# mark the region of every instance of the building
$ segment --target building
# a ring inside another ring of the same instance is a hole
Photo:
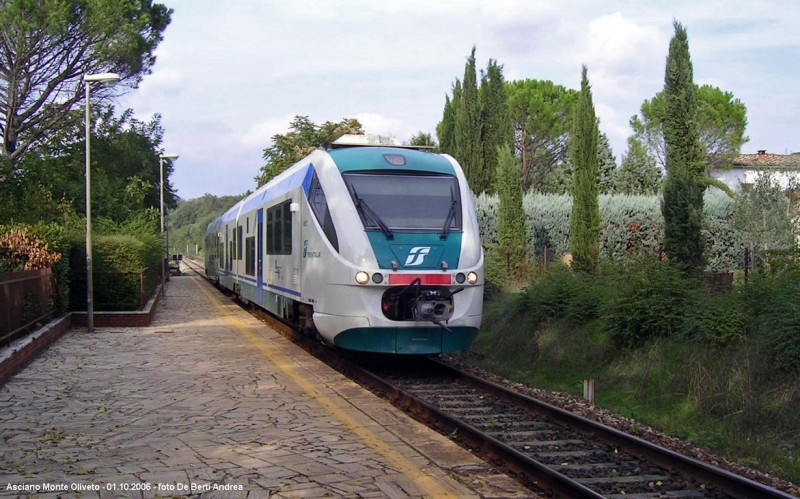
[[[740,189],[742,185],[752,185],[760,173],[773,172],[774,178],[785,189],[791,186],[800,187],[800,153],[786,154],[776,154],[768,153],[764,150],[760,150],[755,154],[742,154],[735,158],[731,169],[716,169],[711,172],[712,177],[722,181],[734,190]]]

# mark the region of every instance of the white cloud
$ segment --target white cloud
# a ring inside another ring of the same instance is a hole
[[[354,116],[363,126],[366,133],[380,135],[392,135],[402,140],[407,135],[413,134],[415,132],[409,132],[409,126],[405,124],[402,120],[392,118],[388,118],[376,113],[361,112]]]
[[[161,93],[167,95],[174,95],[179,92],[184,80],[182,73],[175,69],[169,68],[154,70],[153,73],[145,77],[139,86],[139,90],[144,94]]]
[[[641,104],[663,88],[664,65],[675,18],[687,27],[697,83],[711,83],[733,93],[747,105],[752,149],[799,150],[796,131],[800,122],[792,92],[800,75],[800,31],[794,26],[800,14],[800,2],[765,0],[760,4],[738,0],[652,2],[563,0],[399,0],[395,2],[344,0],[336,2],[239,0],[230,3],[211,0],[170,0],[174,17],[157,52],[158,62],[139,88],[121,99],[118,109],[133,108],[141,120],[158,111],[163,117],[165,149],[181,154],[174,181],[182,196],[238,193],[255,186],[252,179],[263,162],[261,155],[275,133],[286,133],[294,115],[308,116],[316,124],[352,117],[359,119],[368,133],[394,135],[405,141],[418,131],[433,133],[454,80],[463,78],[464,62],[474,44],[479,70],[492,58],[504,66],[505,79],[539,79],[578,89],[581,63],[587,64],[597,113],[619,159],[626,145],[629,117],[637,112]]]

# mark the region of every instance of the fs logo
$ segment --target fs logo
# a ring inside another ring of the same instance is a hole
[[[431,250],[431,247],[413,247],[410,251],[408,256],[403,266],[418,266],[422,264],[425,256],[429,254]]]

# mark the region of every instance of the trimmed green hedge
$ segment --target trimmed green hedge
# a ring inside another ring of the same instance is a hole
[[[642,254],[658,258],[661,254],[664,234],[664,221],[661,211],[661,196],[600,195],[600,205],[602,217],[601,242],[601,258],[619,261],[628,256]],[[570,195],[549,195],[528,193],[524,196],[523,205],[528,218],[533,259],[541,260],[547,247],[548,261],[554,261],[570,251],[570,222],[572,199]],[[720,190],[709,190],[705,195],[704,207],[705,221],[703,232],[706,244],[707,269],[718,271],[740,269],[744,266],[744,244],[731,222],[735,202]],[[478,221],[484,246],[488,247],[498,244],[497,222],[499,201],[496,195],[481,194],[475,198]]]
[[[92,243],[94,308],[99,311],[106,310],[137,310],[144,301],[151,295],[159,281],[160,239],[156,236],[140,235],[136,237],[128,235],[97,236]],[[86,249],[85,240],[73,240],[72,257],[76,263],[72,269],[73,288],[70,305],[72,310],[86,310]]]

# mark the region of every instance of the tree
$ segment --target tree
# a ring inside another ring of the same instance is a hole
[[[617,168],[616,159],[613,154],[608,137],[604,132],[598,130],[597,152],[597,156],[599,176],[599,192],[602,194],[609,194],[613,192],[614,188],[614,179]]]
[[[317,126],[305,116],[296,116],[290,125],[290,131],[285,134],[275,134],[272,138],[272,146],[264,150],[263,158],[267,163],[260,168],[261,174],[255,177],[258,187],[263,185],[326,142],[332,142],[343,135],[348,134],[364,134],[363,127],[356,119],[344,119],[340,122],[336,123],[329,121]]]
[[[456,117],[460,113],[462,91],[460,82],[457,78],[453,86],[453,96],[452,101],[447,95],[446,98],[442,121],[437,126],[437,135],[439,139],[439,148],[442,153],[446,153],[452,156],[456,156],[455,133],[455,127]]]
[[[598,129],[587,72],[585,64],[582,68],[581,89],[574,114],[571,157],[573,165],[573,198],[570,241],[573,261],[572,265],[575,269],[592,273],[596,267],[599,254],[600,236],[599,179],[597,147]]]
[[[747,124],[746,106],[731,93],[709,85],[697,87],[698,109],[697,118],[700,137],[707,159],[707,169],[717,169],[729,167],[733,158],[740,153],[742,145],[750,139],[744,135]],[[655,156],[662,168],[666,168],[666,149],[663,126],[663,122],[666,111],[666,98],[663,90],[650,100],[645,100],[640,109],[640,115],[631,117],[630,124],[637,138],[646,145],[651,155]]]
[[[615,174],[614,179],[614,192],[631,195],[653,195],[659,191],[662,178],[662,171],[657,165],[654,157],[649,154],[646,148],[636,136],[630,136],[628,140],[628,153],[623,157],[622,164]]]
[[[499,200],[498,225],[498,239],[501,255],[505,262],[508,275],[518,278],[524,277],[525,266],[528,261],[528,230],[527,216],[523,207],[523,194],[519,164],[509,144],[496,147],[498,157],[497,182],[497,188]]]
[[[735,199],[735,207],[732,218],[733,224],[739,231],[746,245],[750,250],[753,262],[760,265],[766,261],[771,250],[791,248],[794,242],[792,218],[797,216],[797,207],[790,204],[790,199],[774,176],[772,172],[762,172],[751,186],[742,186],[739,194]],[[790,186],[790,191],[798,186]]]
[[[693,71],[686,30],[681,24],[674,21],[675,34],[671,40],[666,64],[664,96],[666,105],[663,122],[667,168],[668,174],[664,185],[662,211],[665,222],[665,233],[664,246],[669,258],[690,275],[699,273],[704,267],[702,235],[705,153],[700,142],[700,135],[696,118],[698,110],[697,88],[693,82]]]
[[[408,145],[415,146],[422,146],[431,147],[435,148],[437,145],[433,139],[430,133],[424,133],[420,131],[410,139]]]
[[[114,107],[109,107],[94,110],[91,129],[92,157],[92,213],[99,218],[106,218],[119,223],[149,208],[158,210],[160,206],[160,157],[163,132],[160,115],[156,115],[146,122],[136,119],[130,109],[115,117]],[[67,113],[62,123],[62,128],[50,136],[48,141],[29,150],[28,154],[18,160],[19,167],[7,178],[0,196],[0,217],[31,223],[38,221],[54,221],[68,214],[85,214],[85,150],[84,111],[79,108]],[[175,206],[178,197],[169,182],[173,164],[167,160],[164,164],[164,197],[166,207]],[[3,209],[12,211],[6,214]]]
[[[455,157],[461,164],[464,169],[468,182],[473,192],[478,194],[489,189],[489,180],[484,169],[481,139],[481,104],[479,98],[475,60],[475,47],[473,46],[471,53],[467,60],[465,67],[460,107],[456,116],[454,132]]]
[[[481,108],[481,125],[484,169],[488,183],[486,190],[490,192],[494,192],[498,166],[498,147],[507,146],[513,146],[514,136],[509,114],[505,84],[501,66],[495,60],[489,59],[486,71],[482,73],[480,92]]]
[[[106,72],[118,73],[122,84],[114,90],[106,86],[96,86],[91,94],[99,100],[122,88],[135,88],[143,76],[149,73],[155,61],[154,53],[170,20],[172,10],[148,0],[5,0],[0,8],[0,28],[3,34],[0,44],[0,131],[3,137],[1,156],[7,159],[6,171],[0,172],[0,179],[12,173],[8,169],[31,148],[46,139],[62,125],[69,111],[84,99],[83,75]]]
[[[548,178],[555,173],[557,177],[563,177],[563,172],[557,172],[568,158],[571,116],[578,95],[576,91],[567,89],[550,81],[534,80],[523,80],[506,83],[509,111],[514,131],[516,152],[521,161],[521,173],[523,180],[523,188],[526,192],[531,189],[542,192],[551,192],[548,186],[562,184],[556,179]]]

